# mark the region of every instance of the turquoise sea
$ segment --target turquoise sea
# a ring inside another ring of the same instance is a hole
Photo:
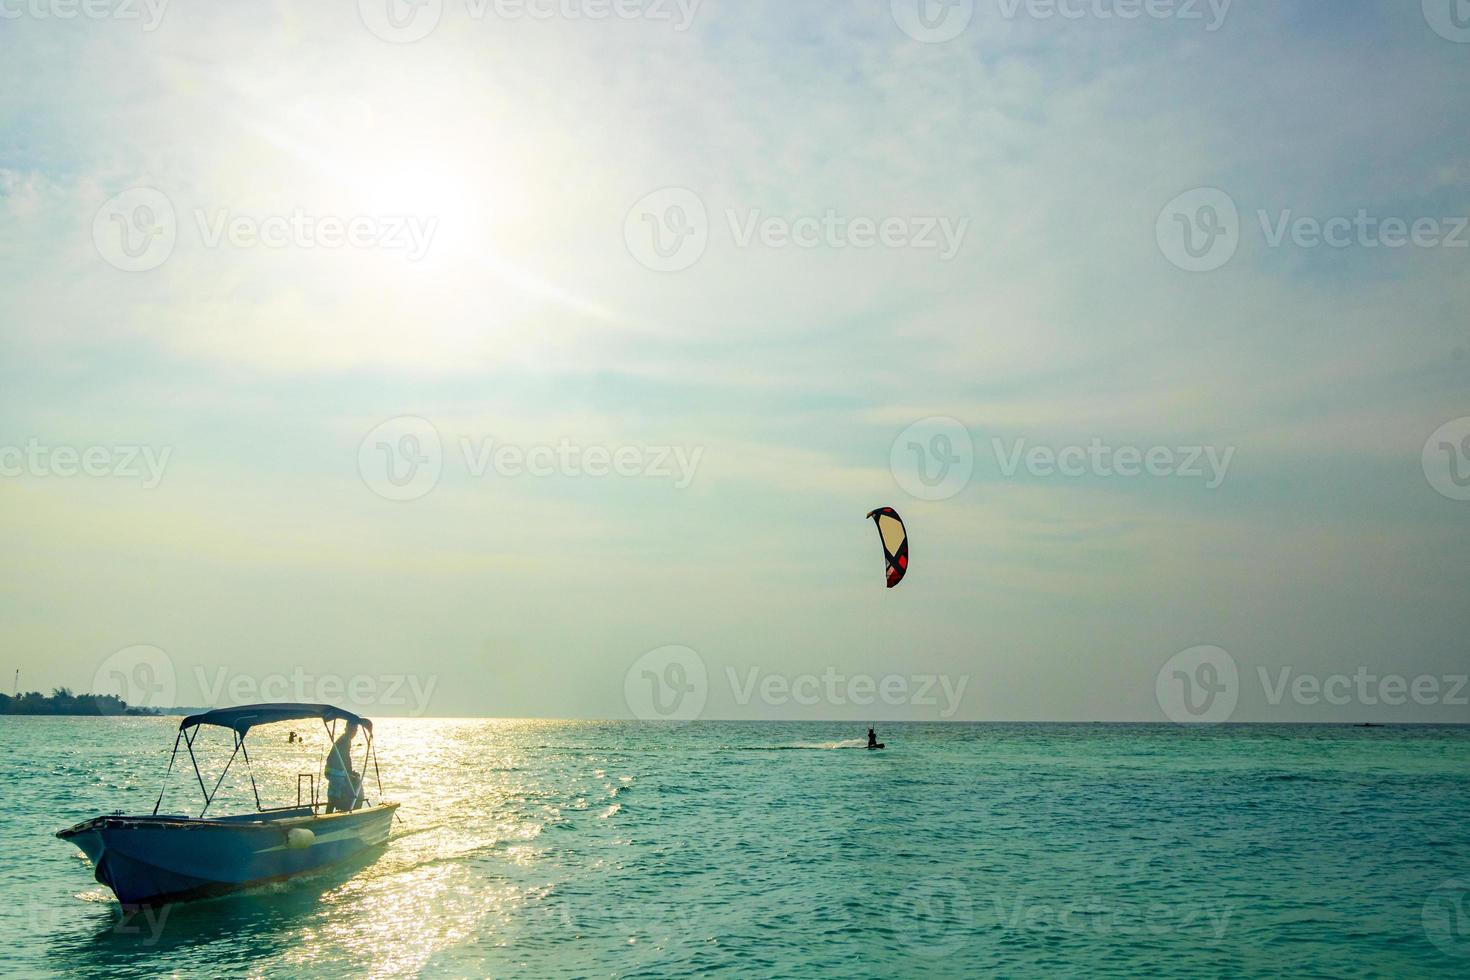
[[[0,718],[0,881],[0,974],[20,976],[315,976],[673,977],[712,974],[797,977],[1004,976],[1470,976],[1470,728],[1227,727],[977,724],[880,726],[885,752],[849,748],[863,731],[841,724],[696,723],[685,726],[551,721],[380,720],[377,733],[387,796],[403,803],[391,844],[370,858],[313,878],[231,897],[124,915],[57,829],[102,812],[152,810],[177,722],[169,719]],[[290,796],[297,760],[272,742],[257,753],[270,785]],[[177,773],[168,801],[191,799]]]

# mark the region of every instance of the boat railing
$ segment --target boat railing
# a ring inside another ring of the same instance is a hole
[[[314,812],[318,808],[317,791],[317,780],[315,772],[298,773],[296,792],[296,805],[298,809],[304,805],[302,801],[302,781],[306,780],[309,784],[308,804]]]

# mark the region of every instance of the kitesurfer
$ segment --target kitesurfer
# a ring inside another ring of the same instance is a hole
[[[874,728],[870,727],[867,734],[868,742],[867,747],[870,749],[876,749],[878,745],[877,739]]]

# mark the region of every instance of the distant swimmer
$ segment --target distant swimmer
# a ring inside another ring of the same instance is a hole
[[[867,736],[868,740],[866,748],[870,750],[883,749],[886,745],[877,741],[877,737],[874,729],[870,727]]]

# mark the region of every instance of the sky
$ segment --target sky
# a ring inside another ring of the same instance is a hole
[[[136,0],[0,0],[0,548],[0,647],[5,691],[72,686],[156,706],[320,699],[383,715],[704,719],[1470,722],[1470,278],[1469,16],[1458,0],[1251,3],[1102,0],[447,0],[205,5]],[[889,504],[908,522],[913,566],[891,591],[869,511]]]

